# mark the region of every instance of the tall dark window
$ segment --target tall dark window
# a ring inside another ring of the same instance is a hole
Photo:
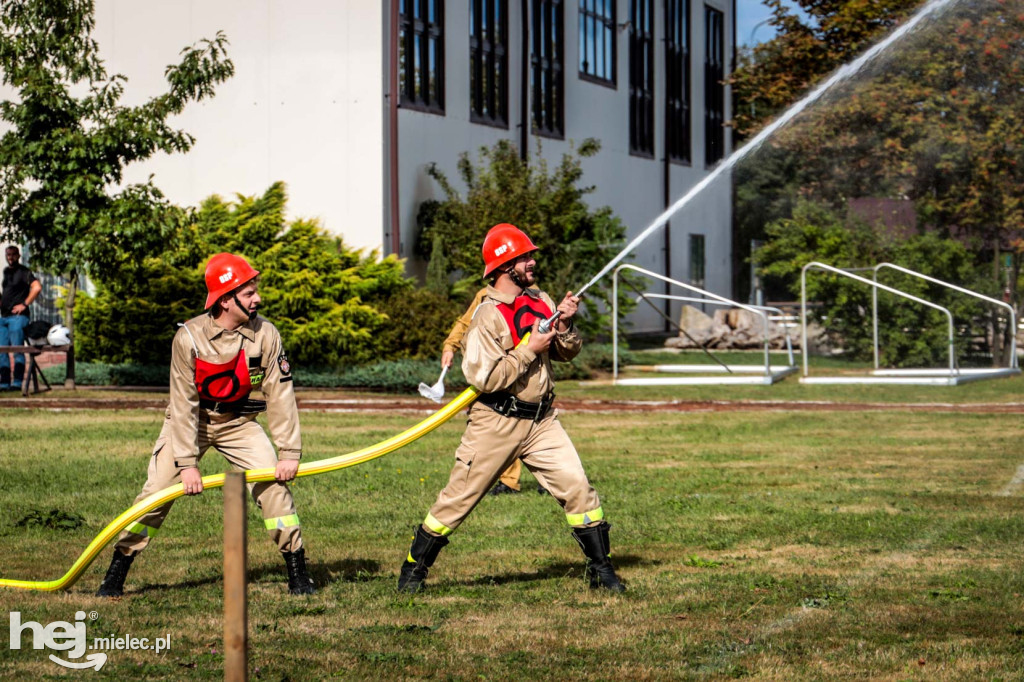
[[[508,124],[508,0],[471,0],[470,9],[470,114],[471,121],[507,128]]]
[[[531,57],[532,75],[533,123],[536,134],[559,138],[564,137],[564,91],[563,78],[564,50],[563,29],[564,25],[562,0],[532,0],[532,53]]]
[[[724,127],[725,115],[724,74],[724,18],[723,13],[705,5],[705,67],[704,71],[705,89],[705,161],[707,166],[711,166],[724,157]]]
[[[705,288],[705,260],[706,256],[705,247],[705,239],[704,235],[698,234],[690,234],[689,239],[690,283],[700,288]]]
[[[589,80],[614,87],[616,78],[615,21],[615,0],[579,0],[579,74],[582,79]]]
[[[399,83],[402,106],[437,113],[444,113],[444,0],[399,0],[399,21],[400,31],[399,54]]]
[[[630,64],[629,101],[630,149],[632,153],[648,156],[654,156],[654,82],[653,67],[654,51],[653,28],[653,0],[630,0],[630,9],[629,50]]]
[[[665,26],[666,130],[666,153],[669,160],[687,163],[691,162],[690,83],[690,59],[689,0],[666,0],[665,10],[666,16]]]

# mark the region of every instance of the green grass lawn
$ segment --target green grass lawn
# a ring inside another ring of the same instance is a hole
[[[1024,488],[1016,477],[1024,462],[1018,415],[888,412],[806,412],[563,414],[612,525],[613,557],[630,590],[622,597],[588,590],[583,580],[583,558],[552,498],[535,494],[531,478],[523,483],[526,493],[485,499],[441,554],[430,575],[430,591],[411,598],[395,593],[397,569],[421,520],[447,476],[462,429],[459,419],[407,448],[356,468],[301,480],[294,487],[318,594],[307,599],[287,595],[284,566],[250,508],[250,671],[253,679],[1021,679],[1024,670]],[[115,602],[92,596],[109,561],[109,548],[68,593],[35,593],[0,588],[0,611],[21,611],[23,621],[72,621],[77,610],[96,611],[99,620],[87,622],[89,638],[124,633],[140,637],[172,636],[171,651],[113,651],[100,673],[66,671],[47,659],[46,650],[0,648],[0,678],[43,679],[81,673],[113,679],[221,678],[221,491],[179,501],[154,544],[134,563],[124,598]],[[149,452],[163,416],[156,411],[0,411],[0,578],[57,579],[101,528],[130,504],[143,482]],[[308,460],[337,455],[388,437],[419,419],[408,415],[303,413],[304,439]],[[1021,379],[928,390],[933,400],[1015,401]],[[55,509],[85,517],[77,528],[58,530],[17,524],[31,512]],[[865,400],[851,387],[799,387],[828,389],[833,399]],[[211,452],[203,473],[224,471],[224,459]],[[771,399],[782,385],[740,396]],[[629,397],[632,391],[605,388],[600,397]],[[8,641],[8,621],[0,614],[0,640]],[[594,395],[591,388],[560,390],[579,397]]]

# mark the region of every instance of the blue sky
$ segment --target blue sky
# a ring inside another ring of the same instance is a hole
[[[759,26],[757,25],[771,16],[770,10],[763,4],[762,0],[737,0],[737,28],[736,41],[741,46],[751,43],[751,32],[753,31],[754,43],[764,42],[774,37],[775,31],[770,25],[766,24]],[[795,6],[794,2],[787,2],[788,5]]]
[[[754,31],[754,42],[758,43],[771,39],[775,33],[773,27],[767,24],[759,26],[756,25],[772,16],[770,10],[763,4],[762,0],[737,0],[736,10],[737,14],[737,28],[736,39],[739,46],[751,44],[751,32]]]

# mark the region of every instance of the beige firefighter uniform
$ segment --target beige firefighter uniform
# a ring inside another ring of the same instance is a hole
[[[488,396],[484,395],[470,409],[465,433],[455,455],[456,461],[449,480],[424,520],[423,527],[434,536],[448,535],[461,524],[513,460],[521,460],[564,509],[569,525],[578,528],[593,526],[602,522],[603,514],[597,493],[589,483],[577,452],[558,420],[556,410],[548,409],[535,420],[503,415],[481,402]],[[553,396],[551,360],[570,361],[580,350],[582,342],[574,327],[556,335],[547,351],[539,356],[525,346],[515,347],[512,330],[496,304],[514,305],[515,297],[487,286],[487,295],[476,311],[465,340],[465,349],[462,367],[468,382],[484,394],[507,392],[517,400],[532,403],[548,402]],[[546,294],[528,289],[525,295],[542,300],[553,311],[556,306]]]
[[[301,456],[301,437],[290,366],[283,350],[279,332],[269,321],[259,316],[233,331],[226,330],[215,323],[211,315],[204,314],[190,320],[179,329],[173,341],[170,377],[170,398],[161,432],[155,444],[148,468],[148,478],[136,503],[153,493],[180,482],[182,469],[195,466],[209,448],[214,446],[237,469],[273,468],[281,460],[298,460]],[[245,351],[253,390],[245,408],[200,400],[194,377],[196,352],[205,361],[221,363],[230,361],[241,349]],[[300,524],[288,485],[276,482],[249,483],[250,493],[263,514],[265,525],[281,552],[297,552],[302,546]],[[122,533],[116,546],[122,553],[133,554],[143,550],[161,526],[173,503],[169,503],[142,517]],[[256,411],[263,407],[252,396],[261,394],[265,401],[268,423],[278,454],[256,419]]]
[[[476,310],[484,300],[487,294],[488,287],[483,287],[476,294],[472,302],[465,312],[454,324],[442,347],[442,351],[450,351],[454,354],[463,350],[463,342]],[[508,468],[502,472],[499,479],[501,483],[516,491],[520,491],[520,482],[522,463],[517,457]]]

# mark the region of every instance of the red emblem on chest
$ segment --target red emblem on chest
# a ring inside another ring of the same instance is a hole
[[[501,313],[507,323],[512,335],[514,344],[518,345],[521,339],[527,332],[531,331],[534,323],[538,319],[545,319],[551,316],[552,312],[543,300],[523,294],[517,297],[512,304],[498,303],[496,307]]]
[[[246,398],[252,390],[252,386],[245,351],[241,349],[237,356],[232,360],[226,363],[213,363],[197,358],[195,362],[195,382],[200,398],[216,402],[233,402]]]

